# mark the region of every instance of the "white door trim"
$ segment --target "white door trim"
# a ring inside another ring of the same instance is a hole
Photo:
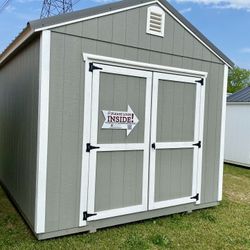
[[[194,141],[190,142],[157,142],[155,143],[156,147],[156,149],[163,149],[167,148],[171,149],[180,148],[192,148],[196,147],[192,144],[194,144]]]
[[[143,143],[129,143],[127,144],[115,144],[115,148],[114,149],[114,144],[99,144],[97,145],[101,148],[94,150],[97,152],[117,151],[123,151],[140,150],[145,150],[146,148],[145,144]]]
[[[95,203],[96,171],[96,162],[97,152],[130,151],[134,150],[137,151],[143,151],[144,155],[143,160],[142,203],[142,204],[134,206],[115,209],[104,211],[99,211],[96,216],[92,216],[87,220],[89,221],[107,218],[130,213],[142,212],[147,210],[148,186],[148,178],[149,156],[149,149],[148,145],[150,140],[149,133],[150,128],[151,94],[152,76],[152,72],[139,70],[135,69],[131,69],[108,65],[100,64],[95,63],[95,66],[101,68],[101,70],[95,70],[93,73],[93,77],[92,102],[91,111],[92,115],[91,120],[91,137],[89,142],[93,145],[101,148],[94,150],[89,153],[90,157],[89,164],[89,177],[87,211],[91,214],[95,214]],[[98,144],[97,138],[99,110],[99,91],[100,75],[102,72],[114,74],[138,77],[142,78],[146,80],[145,112],[144,143],[115,144]]]
[[[201,172],[202,148],[200,149],[196,146],[193,145],[199,141],[203,142],[202,141],[203,118],[204,108],[204,95],[205,87],[200,85],[202,84],[195,82],[201,78],[176,76],[167,74],[157,73],[153,73],[152,113],[151,116],[151,143],[155,143],[155,148],[151,147],[150,160],[150,167],[149,190],[149,209],[157,209],[171,206],[196,202],[198,204],[201,200],[197,201],[190,198],[192,197],[184,197],[172,200],[168,200],[159,202],[155,202],[155,172],[156,150],[164,149],[185,148],[193,148],[193,167],[192,196],[195,196],[198,192],[200,195],[201,183]],[[196,98],[194,136],[194,141],[188,142],[160,142],[160,143],[156,141],[157,125],[158,91],[159,79],[164,80],[177,81],[196,84]],[[205,78],[204,81],[205,84]]]
[[[79,226],[86,226],[86,221],[83,221],[83,212],[87,210],[87,195],[89,175],[89,153],[86,153],[86,143],[90,142],[90,128],[91,112],[88,111],[91,109],[92,92],[92,88],[90,82],[92,82],[92,74],[89,70],[89,63],[92,62],[121,67],[125,67],[129,69],[140,70],[144,70],[148,73],[156,72],[161,73],[170,74],[172,78],[173,73],[178,82],[178,77],[183,76],[188,78],[184,78],[188,80],[190,79],[187,77],[194,77],[198,79],[203,78],[204,80],[204,85],[208,73],[206,72],[190,70],[145,63],[134,61],[115,58],[83,53],[83,58],[85,62],[85,90],[84,121],[83,142],[82,153],[83,151],[82,162],[81,185],[80,201],[80,205]],[[204,115],[204,109],[205,87],[201,87],[201,117],[205,116]],[[203,140],[203,125],[204,119],[201,119],[199,133],[199,137]],[[198,169],[197,180],[197,184],[199,188],[201,185],[201,169]],[[122,150],[126,150],[131,147],[135,147],[129,144],[127,149],[123,145],[117,145],[117,151]],[[202,150],[198,150],[198,162],[202,163]],[[192,142],[188,142],[182,145],[185,148],[192,148],[191,143]],[[101,151],[109,150],[109,144],[105,145],[101,145],[102,147]],[[156,143],[156,147],[162,147],[161,143]],[[171,202],[180,203],[176,200],[174,200],[167,203],[171,205]],[[144,149],[149,151],[152,150],[147,144],[147,148]],[[147,100],[151,100],[151,96],[150,93],[147,97]],[[178,144],[172,143],[173,149]],[[136,145],[143,150],[143,147],[143,145]],[[157,85],[153,84],[154,92]],[[110,210],[114,215],[117,211]],[[143,199],[147,199],[148,194],[147,193]],[[145,133],[149,134],[149,127],[148,129],[148,133],[145,129]],[[125,208],[129,214],[129,208]],[[131,209],[135,212],[137,208]],[[148,185],[145,180],[144,185]],[[151,112],[149,106],[149,110],[146,112]],[[104,217],[108,215],[103,214]],[[203,146],[203,143],[200,145]],[[148,181],[152,180],[152,178]],[[149,193],[153,191],[149,191]]]
[[[85,62],[85,70],[84,91],[84,106],[83,127],[83,134],[82,155],[82,159],[81,180],[80,201],[80,209],[79,222],[79,226],[86,226],[87,222],[83,219],[83,212],[88,210],[87,209],[87,200],[89,173],[89,159],[90,155],[86,151],[86,144],[91,141],[90,140],[91,124],[90,122],[91,118],[91,114],[90,109],[91,111],[92,93],[92,74],[89,70],[89,63],[90,63],[87,59]]]
[[[146,63],[135,61],[122,59],[118,58],[102,56],[93,54],[83,53],[83,60],[86,61],[90,61],[98,63],[106,64],[116,66],[124,67],[143,70],[147,70],[153,72],[159,72],[173,74],[175,75],[188,76],[200,78],[207,78],[208,73],[203,71],[190,70],[186,69],[165,66],[154,64]]]

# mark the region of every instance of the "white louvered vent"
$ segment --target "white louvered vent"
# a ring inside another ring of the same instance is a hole
[[[147,23],[147,33],[150,34],[158,36],[164,37],[165,21],[165,13],[160,7],[154,6],[152,6],[148,8]]]

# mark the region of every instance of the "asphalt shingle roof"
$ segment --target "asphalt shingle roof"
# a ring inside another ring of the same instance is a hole
[[[248,87],[247,87],[227,97],[227,102],[250,102],[250,86]]]

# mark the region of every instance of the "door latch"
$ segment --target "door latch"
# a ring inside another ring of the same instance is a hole
[[[153,142],[152,147],[155,151],[156,147],[156,144],[154,143]]]

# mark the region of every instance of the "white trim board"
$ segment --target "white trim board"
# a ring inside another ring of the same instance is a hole
[[[200,204],[201,202],[202,196],[201,192],[202,180],[202,176],[203,156],[203,152],[204,146],[203,148],[204,142],[204,128],[205,110],[205,101],[206,83],[206,77],[204,80],[203,86],[201,86],[200,95],[200,110],[199,115],[200,113],[199,121],[200,119],[199,126],[199,138],[201,141],[201,147],[199,151],[198,149],[198,157],[197,162],[198,160],[198,166],[202,166],[199,168],[198,167],[197,180],[197,193],[201,194],[200,195],[200,199],[199,199],[196,204]]]
[[[92,74],[89,70],[89,63],[90,63],[87,59],[85,62],[85,69],[84,90],[84,106],[83,127],[83,138],[82,155],[81,176],[80,198],[80,204],[79,225],[80,227],[88,225],[87,224],[87,222],[83,220],[82,213],[83,211],[87,211],[87,203],[88,191],[87,193],[89,182],[89,168],[90,154],[86,152],[86,148],[85,145],[90,142],[91,132],[91,122],[90,124],[91,116],[91,112],[88,112],[91,110],[92,96],[91,97],[92,91],[92,84],[88,84],[93,81],[92,80]]]
[[[83,59],[85,62],[90,61],[98,63],[109,64],[114,66],[127,67],[131,67],[135,69],[146,70],[157,72],[167,73],[172,74],[184,76],[187,76],[203,78],[207,78],[208,73],[207,72],[192,70],[178,68],[165,66],[154,64],[144,63],[136,61],[122,59],[97,55],[85,53],[83,53]]]
[[[50,70],[50,52],[51,32],[46,30],[41,33],[40,50],[40,58],[39,81],[39,94],[38,117],[38,125],[37,148],[37,158],[36,189],[35,212],[35,231],[37,234],[45,232],[45,224],[46,202],[46,193],[47,171],[47,162],[48,140],[48,134],[49,112],[49,92]]]
[[[225,139],[225,134],[226,116],[226,105],[227,91],[228,73],[228,68],[225,64],[224,68],[224,72],[223,91],[222,105],[221,124],[221,128],[220,147],[220,154],[219,167],[218,186],[218,201],[221,201],[222,199],[223,180],[224,164],[224,157]]]

